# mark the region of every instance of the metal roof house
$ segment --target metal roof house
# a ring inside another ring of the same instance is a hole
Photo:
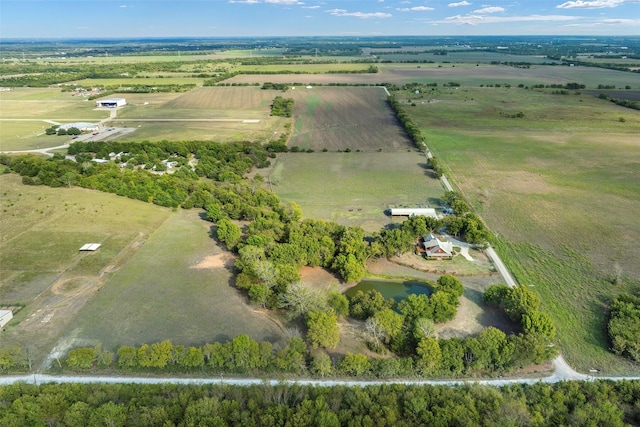
[[[103,107],[112,108],[121,107],[125,105],[126,105],[126,99],[124,98],[107,98],[105,99],[97,100],[96,103],[96,107]]]
[[[442,241],[438,239],[432,234],[428,234],[423,237],[422,240],[424,250],[419,252],[424,253],[425,257],[430,258],[436,258],[440,259],[445,258],[453,258],[453,243],[449,241]]]
[[[436,212],[434,208],[391,208],[390,211],[391,216],[410,216],[408,217],[420,215],[430,217],[437,218]]]

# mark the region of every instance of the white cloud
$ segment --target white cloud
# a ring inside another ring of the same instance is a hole
[[[435,24],[444,23],[450,24],[451,23],[471,25],[475,25],[491,23],[529,22],[544,21],[550,21],[559,22],[576,20],[580,18],[574,16],[558,15],[536,15],[520,16],[502,17],[487,15],[479,15],[469,14],[467,15],[459,15],[448,17],[440,21],[434,21]]]
[[[567,1],[555,7],[557,8],[564,9],[588,9],[611,8],[616,7],[621,4],[626,2],[623,0],[576,0],[574,1]]]
[[[398,11],[406,12],[411,11],[430,11],[435,10],[434,8],[425,6],[415,6],[417,7],[405,8],[397,8]]]
[[[274,4],[294,5],[297,5],[304,4],[304,3],[297,0],[265,0],[265,3]]]
[[[506,10],[502,7],[496,7],[488,6],[490,7],[485,7],[474,11],[471,13],[482,14],[487,14],[494,13],[503,12]]]
[[[375,18],[387,18],[393,16],[389,13],[377,12],[368,13],[358,12],[349,12],[343,9],[333,9],[325,11],[334,16],[347,16],[360,18],[364,19]]]
[[[315,5],[313,6],[304,6],[301,8],[306,9],[319,9],[320,7],[319,5]]]
[[[449,3],[448,6],[449,7],[455,7],[468,6],[472,4],[465,0],[462,1],[453,3]]]
[[[248,4],[256,4],[261,3],[257,0],[230,0],[229,3],[233,3]]]

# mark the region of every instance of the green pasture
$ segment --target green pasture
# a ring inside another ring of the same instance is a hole
[[[49,352],[60,334],[64,332],[67,326],[64,322],[38,327],[39,322],[27,321],[33,316],[37,316],[45,310],[57,310],[57,318],[69,316],[81,301],[57,299],[52,294],[51,286],[60,280],[67,280],[97,283],[104,272],[116,270],[127,261],[127,254],[137,241],[139,245],[149,235],[166,219],[170,210],[109,194],[77,188],[54,188],[22,185],[20,177],[14,174],[1,174],[0,179],[1,205],[0,228],[0,303],[22,303],[26,306],[7,327],[0,339],[3,344],[18,343],[34,352],[34,357],[39,361]],[[101,249],[92,253],[78,252],[79,248],[86,243],[102,243]]]
[[[57,88],[32,88],[21,87],[17,88],[13,88],[8,91],[0,91],[0,102],[11,100],[14,101],[44,101],[48,100],[63,101],[69,101],[74,99],[69,92],[64,92]],[[77,100],[82,100],[82,98],[78,98]],[[0,110],[0,114],[2,114],[2,110]]]
[[[452,181],[467,198],[501,241],[497,248],[520,283],[529,286],[541,296],[544,308],[553,317],[558,329],[558,341],[567,360],[580,370],[598,369],[607,374],[638,372],[638,368],[627,363],[609,353],[606,329],[608,303],[621,292],[640,289],[640,267],[637,260],[640,255],[640,190],[640,146],[637,136],[640,132],[640,113],[585,95],[555,95],[530,91],[496,88],[473,91],[452,91],[438,102],[406,108],[415,123],[422,129],[429,147],[451,172]],[[496,113],[506,110],[524,112],[523,119],[508,119]],[[616,270],[623,275],[623,285],[611,284]]]
[[[294,153],[280,154],[266,181],[275,192],[285,201],[296,201],[301,207],[306,218],[320,218],[349,226],[354,225],[362,226],[368,232],[378,231],[387,224],[393,221],[398,222],[403,219],[395,219],[385,216],[384,211],[391,207],[412,207],[425,206],[430,200],[433,204],[443,195],[443,188],[440,183],[425,166],[425,156],[420,153],[412,151],[389,153],[366,153],[362,152],[340,153],[331,152],[321,153]]]
[[[108,112],[95,110],[95,101],[88,101],[63,100],[59,101],[49,100],[0,100],[0,118],[5,119],[46,119],[68,121],[97,121],[108,116]]]
[[[69,83],[84,87],[125,87],[138,85],[151,86],[181,85],[188,84],[202,85],[205,78],[197,78],[181,76],[165,77],[159,77],[155,74],[150,76],[140,77],[127,77],[108,79],[110,78],[101,78],[97,79],[91,78],[74,81]],[[164,75],[165,73],[158,73]]]
[[[637,111],[616,106],[610,102],[588,95],[572,91],[565,95],[553,94],[554,89],[533,89],[494,87],[461,87],[457,88],[435,88],[420,94],[406,93],[397,96],[406,107],[406,111],[417,119],[421,127],[432,129],[441,128],[457,128],[476,132],[500,130],[508,131],[561,132],[558,137],[563,137],[562,132],[595,132],[605,134],[609,132],[632,133],[640,123]],[[524,117],[512,117],[522,111]],[[624,122],[620,122],[620,117],[625,118]]]
[[[107,348],[115,350],[122,345],[137,345],[169,339],[175,344],[200,345],[207,342],[226,341],[244,332],[256,340],[281,341],[283,337],[282,331],[264,315],[254,311],[243,299],[240,292],[233,287],[231,271],[223,267],[211,268],[197,268],[197,264],[209,256],[221,255],[223,251],[209,235],[211,223],[206,222],[194,211],[179,211],[171,215],[168,219],[129,260],[127,264],[107,282],[100,293],[86,305],[70,329],[73,335],[86,342],[100,342]]]
[[[0,151],[28,150],[42,148],[52,147],[64,144],[71,141],[71,136],[44,135],[45,129],[51,126],[51,124],[40,120],[28,121],[18,121],[0,121]]]

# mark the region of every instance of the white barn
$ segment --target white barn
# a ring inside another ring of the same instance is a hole
[[[12,311],[10,310],[0,310],[0,328],[3,328],[13,317]]]
[[[97,100],[96,102],[96,106],[99,107],[115,108],[125,106],[126,104],[126,99],[124,98],[104,98],[106,99]]]
[[[391,216],[416,216],[420,215],[430,217],[437,218],[436,212],[434,208],[391,208],[390,211]]]

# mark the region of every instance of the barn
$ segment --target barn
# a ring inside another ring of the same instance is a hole
[[[391,216],[408,216],[408,217],[421,215],[429,217],[438,218],[435,209],[431,208],[391,208],[390,211]]]
[[[108,98],[104,99],[98,100],[96,102],[96,106],[99,107],[115,108],[125,106],[126,104],[126,99],[124,98]]]

